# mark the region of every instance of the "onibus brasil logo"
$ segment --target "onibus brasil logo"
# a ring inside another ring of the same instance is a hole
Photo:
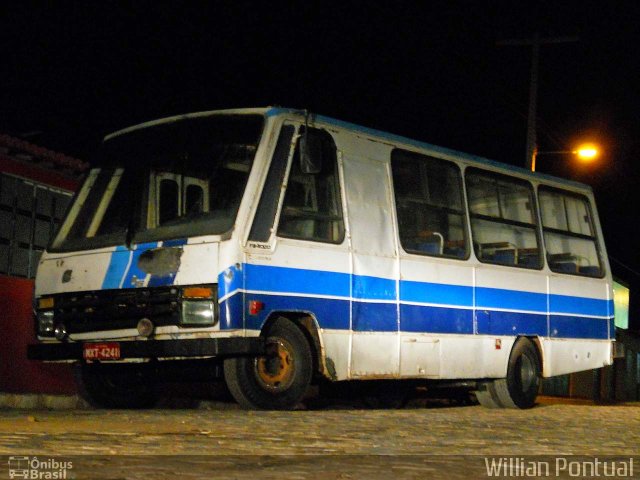
[[[8,460],[9,476],[10,480],[16,478],[39,480],[63,480],[69,478],[68,471],[72,469],[73,465],[71,461],[62,461],[51,458],[41,459],[37,457],[21,456],[10,456]]]

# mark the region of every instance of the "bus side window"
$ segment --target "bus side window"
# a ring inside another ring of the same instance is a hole
[[[344,236],[344,225],[337,165],[336,148],[332,138],[327,132],[316,129],[309,129],[308,135],[317,137],[322,145],[322,165],[319,173],[302,173],[300,166],[300,143],[298,139],[291,165],[283,205],[281,211],[277,232],[279,236],[293,238],[331,243],[342,243]],[[305,132],[302,126],[301,135]]]
[[[463,205],[461,173],[455,163],[395,148],[391,155],[391,163],[399,230],[400,242],[405,251],[417,254],[458,258],[467,258],[466,222]]]
[[[537,269],[542,267],[540,248],[538,243],[537,226],[533,190],[529,182],[471,168],[466,172],[466,182],[472,233],[476,256],[481,262]]]
[[[549,267],[553,272],[599,277],[603,275],[590,208],[586,198],[578,195],[540,186],[539,197],[545,243]]]

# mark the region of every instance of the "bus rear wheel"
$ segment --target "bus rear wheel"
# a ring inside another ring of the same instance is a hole
[[[224,374],[226,383],[232,395],[241,406],[248,409],[285,410],[294,408],[304,396],[311,381],[313,366],[311,350],[307,339],[299,327],[287,319],[280,317],[272,325],[267,332],[266,347],[266,355],[255,357],[235,357],[224,360]]]
[[[483,407],[488,408],[494,409],[499,408],[503,408],[503,406],[497,397],[494,386],[494,382],[493,381],[482,384],[481,389],[474,392],[477,400]]]
[[[483,406],[490,408],[514,408],[525,409],[533,407],[540,387],[541,364],[537,350],[533,343],[528,338],[521,338],[515,344],[509,358],[506,378],[497,379],[484,385],[484,389],[475,393],[478,400]]]

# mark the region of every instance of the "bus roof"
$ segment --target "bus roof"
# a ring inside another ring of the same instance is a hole
[[[140,129],[190,118],[195,118],[221,114],[257,114],[267,116],[294,115],[303,117],[308,114],[313,120],[337,127],[352,131],[381,140],[394,143],[399,143],[430,151],[439,155],[488,166],[515,173],[533,179],[541,179],[579,188],[583,190],[593,191],[590,185],[538,172],[532,172],[524,168],[492,160],[482,157],[412,139],[399,135],[362,126],[348,122],[321,115],[317,115],[304,110],[280,107],[262,107],[260,108],[248,108],[205,111],[179,115],[155,120],[128,127],[110,134],[104,137],[105,141],[117,136]]]

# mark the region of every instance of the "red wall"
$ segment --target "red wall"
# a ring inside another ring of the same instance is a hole
[[[14,160],[5,155],[0,154],[0,171],[36,181],[45,185],[56,187],[73,192],[79,187],[79,181],[76,179],[69,178],[59,173],[22,162]]]
[[[33,280],[11,277],[0,275],[0,333],[3,337],[3,341],[0,347],[0,391],[12,393],[34,393],[71,394],[76,392],[72,371],[72,367],[68,364],[49,364],[28,360],[26,356],[27,344],[35,342],[34,323],[32,310]]]

